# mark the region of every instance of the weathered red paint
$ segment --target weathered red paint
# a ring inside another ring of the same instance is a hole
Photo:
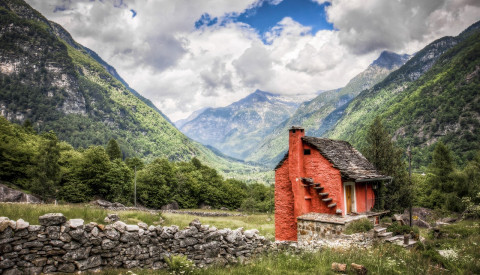
[[[318,150],[308,145],[303,143],[302,138],[305,134],[303,129],[291,129],[289,132],[289,148],[288,157],[279,168],[275,172],[275,236],[276,240],[288,240],[293,241],[297,240],[297,229],[296,218],[304,214],[311,212],[335,214],[337,209],[342,210],[342,215],[345,215],[344,186],[340,172],[326,158],[322,156]],[[356,212],[365,212],[366,208],[365,186],[367,186],[367,199],[374,199],[373,191],[370,184],[360,183],[355,183],[355,190]],[[320,183],[323,188],[322,193],[328,193],[328,197],[321,197],[313,187],[304,187],[301,178],[312,178],[315,183]],[[304,149],[310,149],[311,155],[304,155]],[[331,202],[324,202],[321,198],[332,198]],[[337,203],[336,207],[330,208],[326,207],[332,203]]]
[[[374,192],[372,188],[372,184],[368,182],[366,183],[356,183],[355,185],[356,199],[356,204],[357,212],[361,213],[363,212],[370,211],[373,206],[374,200]],[[369,202],[368,209],[367,208],[367,202]],[[366,192],[367,196],[364,196]]]

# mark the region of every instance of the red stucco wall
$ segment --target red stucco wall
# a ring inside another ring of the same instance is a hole
[[[289,169],[288,160],[283,163],[283,165],[275,171],[275,240],[289,240],[293,241],[297,239],[297,230],[296,217],[294,214],[294,197],[290,180],[288,174]]]
[[[304,155],[305,177],[312,178],[315,183],[320,183],[323,188],[322,192],[330,194],[326,197],[319,196],[317,191],[313,187],[303,188],[308,191],[312,198],[312,203],[311,212],[334,214],[336,213],[336,209],[343,209],[343,189],[341,175],[339,170],[332,167],[332,164],[326,159],[315,149],[307,145],[304,145],[304,149],[311,149],[311,155]],[[332,202],[323,202],[321,198],[332,198]],[[327,205],[332,203],[337,203],[337,206],[332,208],[328,208]]]
[[[374,194],[371,183],[356,183],[355,188],[355,194],[356,200],[357,212],[361,213],[364,212],[369,211],[370,209],[366,209],[367,207],[366,201],[370,203],[369,208],[371,208],[373,205]],[[367,196],[365,198],[365,194],[366,192]]]

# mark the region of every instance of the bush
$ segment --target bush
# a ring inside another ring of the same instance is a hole
[[[394,223],[388,227],[387,228],[387,232],[393,232],[393,235],[409,234],[412,230],[412,229],[410,226],[406,225],[401,225],[398,223]]]
[[[345,234],[350,234],[366,232],[372,229],[373,229],[374,226],[372,222],[366,218],[362,218],[362,219],[357,220],[350,223],[346,226]]]
[[[165,257],[165,262],[167,263],[169,272],[170,271],[174,273],[172,274],[187,274],[192,272],[193,270],[194,265],[192,261],[188,260],[186,256],[174,255],[173,255],[169,257]]]

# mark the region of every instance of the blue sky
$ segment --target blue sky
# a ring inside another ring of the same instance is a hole
[[[242,13],[227,14],[224,18],[220,19],[216,17],[212,17],[208,14],[203,14],[201,18],[195,23],[195,27],[199,28],[203,26],[210,26],[218,23],[223,24],[230,21],[246,23],[255,29],[261,35],[273,28],[285,17],[289,17],[304,26],[311,27],[311,34],[315,34],[318,30],[333,30],[333,25],[327,21],[325,9],[330,3],[319,4],[310,0],[284,0],[279,3],[269,1],[265,1],[257,3]]]

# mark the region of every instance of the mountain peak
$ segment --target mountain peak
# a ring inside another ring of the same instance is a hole
[[[400,55],[396,53],[389,51],[384,50],[380,55],[371,65],[372,66],[376,66],[384,68],[391,70],[393,67],[398,66],[402,66],[411,56],[407,54]]]

